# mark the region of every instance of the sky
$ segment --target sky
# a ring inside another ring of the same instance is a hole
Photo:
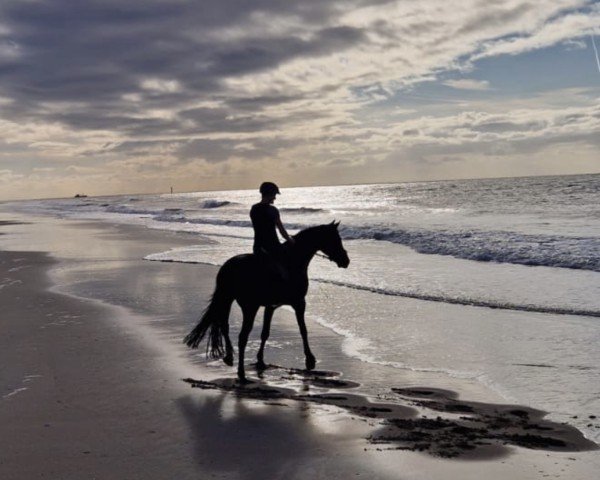
[[[600,3],[581,0],[418,0],[304,0],[300,2],[273,0],[2,0],[0,7],[0,201],[9,199],[161,192],[253,188],[266,179],[283,186],[320,185],[508,176],[600,173]]]

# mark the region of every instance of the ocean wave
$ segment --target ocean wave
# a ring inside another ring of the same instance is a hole
[[[230,227],[242,227],[251,228],[252,224],[250,220],[217,219],[206,219],[190,218],[183,216],[175,217],[173,216],[155,215],[154,220],[171,223],[181,223],[201,225],[232,226]]]
[[[571,308],[571,307],[550,306],[530,304],[521,304],[495,300],[454,296],[439,294],[430,294],[422,292],[406,291],[371,286],[320,278],[310,278],[314,282],[328,284],[351,289],[369,292],[380,295],[415,299],[426,301],[458,305],[516,311],[520,311],[546,314],[600,317],[600,310]],[[144,260],[172,263],[204,264],[220,267],[221,263],[191,258],[179,258],[171,251],[147,255]]]
[[[290,213],[321,213],[326,212],[329,210],[318,208],[303,207],[295,208],[288,208],[284,207],[279,209],[281,212]]]
[[[395,225],[389,226],[380,224],[359,226],[342,224],[339,228],[342,238],[346,240],[368,240],[385,241],[407,246],[419,253],[443,255],[474,261],[516,264],[530,266],[540,266],[587,270],[600,272],[600,240],[594,237],[574,237],[553,235],[527,234],[506,231],[450,230],[434,230],[404,229]],[[128,205],[111,205],[105,208],[107,212],[125,214],[147,215],[154,216],[154,220],[161,222],[176,222],[190,224],[248,228],[252,227],[250,220],[219,218],[188,218],[182,209],[169,208],[157,211],[152,209],[138,208]],[[202,208],[217,208],[231,204],[233,202],[216,200],[204,200]],[[305,223],[286,222],[286,227],[290,230],[299,230],[310,226]],[[323,209],[284,209],[299,212],[319,212]]]
[[[181,208],[173,208],[155,209],[139,207],[132,207],[127,205],[117,204],[102,204],[99,206],[105,207],[105,211],[111,213],[115,213],[127,215],[145,215],[154,216],[157,218],[163,218],[167,221],[177,215],[183,215],[185,211]]]
[[[209,200],[205,200],[200,203],[200,207],[204,209],[209,209],[218,208],[229,205],[233,204],[233,202],[221,200],[211,199],[207,199]]]
[[[473,261],[517,264],[531,266],[541,266],[600,271],[600,240],[592,237],[575,237],[523,234],[514,232],[496,231],[483,231],[467,230],[456,232],[451,231],[409,230],[380,226],[352,227],[341,224],[340,232],[343,239],[368,239],[384,241],[405,245],[420,253],[446,255]]]
[[[339,228],[341,236],[344,240],[371,240],[386,241],[407,246],[419,253],[445,255],[472,261],[516,264],[530,266],[542,266],[596,271],[600,272],[600,240],[592,237],[575,237],[523,234],[514,232],[494,231],[453,231],[412,230],[381,226],[346,226],[342,224]],[[253,224],[248,220],[218,219],[190,219],[183,217],[166,216],[154,218],[160,221],[251,228]],[[293,230],[307,228],[306,224],[286,223],[286,228]]]
[[[210,218],[190,218],[183,216],[173,216],[155,215],[154,220],[170,223],[182,223],[198,225],[207,225],[231,227],[252,228],[252,222],[249,220],[245,220]],[[308,225],[304,224],[286,222],[286,228],[289,230],[300,230],[308,227]],[[229,235],[225,233],[221,236],[230,236],[234,238],[238,238],[238,235]],[[212,231],[210,235],[215,235]]]
[[[140,208],[135,208],[125,205],[113,205],[115,204],[106,206],[105,211],[111,213],[125,214],[146,215],[158,215],[164,212],[164,209],[158,210],[154,209]]]
[[[483,299],[478,299],[463,297],[439,295],[407,291],[402,291],[378,287],[374,287],[325,279],[311,279],[316,282],[324,283],[357,290],[366,291],[382,295],[409,298],[421,300],[451,304],[507,310],[522,311],[537,313],[565,315],[600,317],[600,310],[569,308],[550,306],[543,306],[531,304],[521,304]]]

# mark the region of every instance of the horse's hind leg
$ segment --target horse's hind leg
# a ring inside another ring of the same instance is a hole
[[[250,306],[242,306],[243,318],[243,322],[238,341],[238,377],[240,381],[247,382],[245,374],[244,364],[245,350],[249,335],[252,329],[255,317],[259,307],[254,305]]]
[[[271,306],[266,306],[264,312],[264,316],[263,327],[261,335],[261,344],[257,356],[257,370],[265,370],[267,366],[264,362],[264,351],[265,345],[269,337],[270,332],[270,328],[271,322],[275,308]]]
[[[228,321],[221,326],[221,331],[225,340],[225,344],[226,350],[225,355],[223,359],[224,363],[229,366],[233,366],[233,357],[234,353],[232,344],[229,335],[229,326]]]
[[[303,302],[293,305],[296,315],[297,322],[299,327],[302,338],[305,357],[305,361],[306,369],[310,370],[314,369],[316,364],[316,360],[310,349],[308,341],[307,329],[306,328],[304,316],[306,304],[304,300]]]

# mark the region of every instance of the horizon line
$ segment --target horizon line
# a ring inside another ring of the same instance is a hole
[[[396,185],[410,183],[426,183],[450,181],[493,180],[526,178],[549,177],[564,177],[575,176],[600,175],[600,171],[596,172],[577,173],[567,174],[540,174],[509,176],[485,177],[453,178],[445,178],[425,180],[409,180],[386,182],[364,182],[350,183],[328,184],[315,184],[286,186],[280,187],[286,189],[324,187],[364,186],[371,185]],[[196,193],[223,192],[253,190],[256,188],[230,188],[228,189],[216,189],[194,190],[175,192],[166,191],[146,192],[127,192],[97,195],[88,195],[84,193],[77,193],[72,196],[66,197],[62,196],[52,197],[23,198],[15,199],[0,199],[0,204],[14,202],[38,200],[52,200],[71,199],[76,198],[75,195],[86,195],[79,198],[102,198],[129,195],[172,195]]]

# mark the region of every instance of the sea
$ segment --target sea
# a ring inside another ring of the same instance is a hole
[[[360,185],[283,188],[275,203],[290,234],[314,225],[340,221],[339,231],[351,260],[349,269],[340,269],[324,258],[316,257],[310,265],[311,288],[308,299],[307,318],[342,336],[344,352],[360,362],[383,365],[400,372],[430,372],[451,378],[469,379],[497,392],[506,400],[549,411],[553,419],[573,423],[592,439],[600,442],[600,431],[589,418],[600,414],[600,174],[585,175],[455,180]],[[73,219],[140,225],[149,228],[198,235],[199,244],[150,253],[145,260],[220,265],[232,256],[251,251],[253,234],[249,214],[250,206],[261,198],[256,190],[238,190],[145,195],[126,195],[12,202],[10,206],[19,212]]]

